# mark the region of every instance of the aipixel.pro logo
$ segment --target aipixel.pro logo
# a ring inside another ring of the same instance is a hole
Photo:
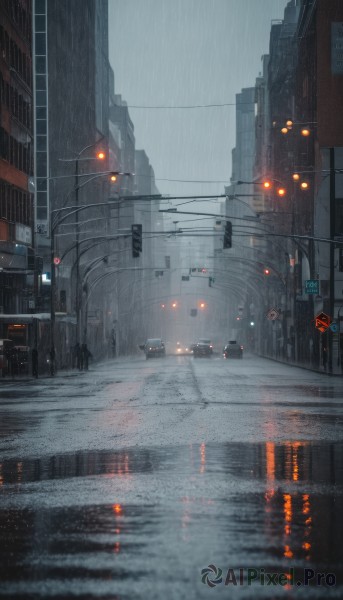
[[[202,569],[201,573],[202,577],[202,583],[206,584],[210,587],[214,587],[219,584],[222,583],[222,569],[212,564],[206,568]]]

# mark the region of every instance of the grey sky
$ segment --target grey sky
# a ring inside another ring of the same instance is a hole
[[[261,68],[261,55],[268,53],[271,19],[282,19],[287,0],[109,0],[110,60],[115,73],[116,93],[120,93],[129,105],[150,106],[168,106],[234,103],[236,94],[244,87],[253,86]],[[154,169],[158,187],[163,194],[222,194],[224,183],[204,184],[168,182],[159,179],[209,180],[228,182],[231,174],[231,151],[235,144],[235,106],[188,109],[129,109],[134,124],[137,149],[144,148]]]

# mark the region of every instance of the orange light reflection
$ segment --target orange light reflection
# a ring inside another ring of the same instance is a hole
[[[272,497],[274,496],[275,492],[274,486],[275,478],[275,444],[271,442],[266,442],[266,475],[268,488],[267,489],[265,496],[266,501],[269,502]]]
[[[205,471],[206,461],[206,447],[205,443],[202,443],[200,446],[200,453],[201,461],[200,472],[202,475]]]
[[[122,506],[118,503],[119,504],[114,504],[112,507],[113,510],[116,515],[122,514]]]

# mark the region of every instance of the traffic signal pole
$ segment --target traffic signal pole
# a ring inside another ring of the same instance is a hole
[[[335,231],[335,149],[330,147],[330,226],[330,239],[334,241]],[[335,246],[332,242],[330,246],[330,270],[329,293],[329,315],[334,321],[335,299]],[[331,329],[328,330],[328,343],[329,347],[328,358],[328,369],[331,374],[333,370],[333,333]]]

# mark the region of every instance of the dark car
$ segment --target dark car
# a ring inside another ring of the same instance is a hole
[[[228,359],[229,358],[243,358],[243,346],[239,344],[234,340],[230,340],[225,346],[223,350],[223,354],[224,358]]]
[[[210,340],[206,339],[200,339],[198,343],[193,346],[193,354],[194,358],[207,357],[211,357],[213,353],[213,347]]]
[[[30,348],[27,346],[14,346],[12,354],[13,366],[13,370],[18,374],[29,374],[29,354]]]
[[[165,350],[165,346],[163,342],[160,338],[151,338],[146,341],[144,346],[144,350],[146,355],[146,359],[153,357],[165,357],[166,353]]]

